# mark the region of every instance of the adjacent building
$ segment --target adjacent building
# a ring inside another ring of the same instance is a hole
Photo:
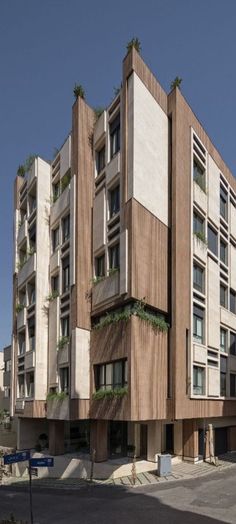
[[[124,58],[122,88],[108,108],[98,117],[82,98],[78,97],[72,109],[72,131],[50,164],[37,156],[25,178],[17,177],[15,185],[13,355],[13,411],[18,420],[18,448],[33,447],[43,433],[48,436],[50,453],[59,454],[68,451],[96,451],[96,461],[106,461],[109,457],[124,456],[132,450],[139,456],[154,461],[156,453],[167,451],[191,461],[210,455],[210,441],[213,437],[216,455],[236,447],[236,181],[177,87],[167,95],[134,48]]]

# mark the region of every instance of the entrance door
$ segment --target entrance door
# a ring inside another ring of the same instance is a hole
[[[227,452],[228,448],[227,435],[227,427],[223,427],[225,428],[216,428],[215,431],[215,455],[218,456],[223,454]]]
[[[174,425],[172,424],[166,424],[166,447],[165,451],[169,453],[173,454],[174,450],[174,442],[173,433]]]
[[[198,454],[200,459],[203,459],[205,454],[204,445],[204,431],[203,429],[199,429],[198,434],[198,440],[199,450]]]
[[[122,422],[110,421],[109,428],[109,437],[110,457],[112,458],[126,456],[127,454],[127,422]]]
[[[140,457],[147,459],[147,424],[141,424],[140,427]]]

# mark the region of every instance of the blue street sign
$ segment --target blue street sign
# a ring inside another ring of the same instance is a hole
[[[29,451],[22,451],[24,452],[19,452],[14,454],[6,455],[3,457],[4,461],[4,465],[7,465],[19,462],[26,461],[30,459],[30,455]]]
[[[30,461],[30,466],[33,467],[53,467],[54,465],[54,459],[51,457],[45,457],[43,458],[31,458]]]

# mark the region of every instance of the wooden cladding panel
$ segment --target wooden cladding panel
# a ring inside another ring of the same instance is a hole
[[[132,199],[132,246],[131,277],[132,281],[131,288],[131,296],[140,299],[144,297],[147,304],[155,307],[164,312],[168,312],[168,266],[169,262],[168,247],[168,228],[159,220],[136,201]]]
[[[90,403],[89,399],[71,399],[70,402],[70,420],[84,420],[89,418],[89,409]]]
[[[183,454],[185,458],[189,458],[193,459],[198,457],[198,434],[197,421],[192,419],[190,420],[184,420],[183,423]]]
[[[90,320],[91,302],[89,297],[89,293],[91,288],[92,270],[92,235],[91,237],[92,223],[93,189],[94,181],[93,154],[92,136],[94,124],[94,111],[79,97],[73,107],[72,124],[72,173],[76,175],[76,215],[75,238],[75,253],[76,283],[73,292],[73,307],[76,308],[76,315],[72,311],[73,328],[78,327],[90,329]]]
[[[33,418],[44,418],[46,417],[45,404],[46,401],[40,400],[34,400],[30,401],[25,401],[25,404],[23,413],[19,414],[20,417]]]
[[[147,323],[136,317],[132,317],[132,343],[130,359],[131,375],[131,420],[158,420],[166,418],[167,392],[167,333],[162,333],[155,330]]]

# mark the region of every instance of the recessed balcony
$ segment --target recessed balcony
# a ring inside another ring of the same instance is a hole
[[[17,241],[19,246],[27,237],[27,221],[26,218],[20,226],[18,232]]]
[[[49,419],[64,420],[69,420],[70,410],[70,401],[69,396],[64,397],[66,398],[55,398],[48,400],[47,401],[47,418]]]
[[[92,303],[93,307],[96,307],[97,305],[102,303],[119,294],[120,273],[121,272],[117,271],[112,275],[110,276],[105,278],[101,281],[94,285],[92,292]]]
[[[58,365],[60,366],[64,364],[67,364],[69,360],[69,344],[67,343],[60,349],[58,349]]]
[[[58,249],[51,255],[50,262],[50,272],[52,273],[59,268],[60,262],[60,250]]]
[[[107,118],[106,111],[104,111],[100,116],[97,121],[95,125],[94,132],[94,142],[95,146],[104,136],[106,132],[107,126]]]
[[[205,192],[199,185],[199,184],[194,181],[193,184],[193,199],[196,204],[206,213],[207,211],[207,196]]]
[[[26,309],[24,306],[23,309],[17,313],[17,330],[19,330],[26,326]]]
[[[206,263],[207,259],[207,245],[204,241],[199,238],[194,234],[193,237],[193,254],[203,262]]]
[[[69,207],[70,203],[70,187],[68,186],[62,193],[58,198],[54,204],[52,205],[51,212],[50,221],[52,226],[57,220],[58,220],[65,210]]]
[[[106,176],[107,184],[109,184],[115,177],[119,172],[120,174],[120,152],[118,152],[113,158],[107,166],[106,171]]]
[[[20,287],[25,281],[31,277],[36,270],[36,253],[34,253],[34,254],[30,256],[23,266],[19,271],[18,278],[18,286]]]
[[[25,353],[25,370],[27,370],[35,367],[35,351],[29,351]]]

